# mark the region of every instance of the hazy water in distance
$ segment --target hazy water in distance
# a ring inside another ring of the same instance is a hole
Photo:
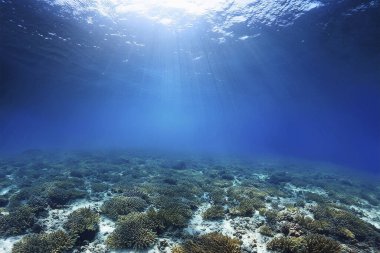
[[[1,0],[0,5],[0,150],[4,155],[32,148],[51,149],[96,149],[113,148],[150,149],[201,153],[287,156],[335,163],[361,170],[380,171],[380,1],[281,0],[211,1],[140,1],[102,0],[92,1],[70,0],[25,0],[21,1]]]

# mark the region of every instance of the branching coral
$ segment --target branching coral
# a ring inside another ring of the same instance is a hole
[[[86,196],[86,192],[83,189],[83,181],[78,179],[61,179],[56,181],[46,183],[41,186],[35,188],[33,191],[38,194],[42,197],[46,199],[49,205],[53,208],[59,208],[64,205],[65,205],[71,201],[79,198],[83,198]]]
[[[157,219],[161,221],[165,228],[166,229],[170,227],[179,228],[185,227],[190,219],[192,215],[192,211],[190,207],[187,205],[178,202],[174,202],[172,203],[168,203],[160,209],[158,210],[157,215]]]
[[[0,215],[0,235],[3,236],[10,236],[19,235],[24,233],[33,226],[36,220],[34,213],[32,208],[26,205],[25,205],[11,211],[8,215]]]
[[[12,251],[12,253],[61,253],[66,252],[73,247],[73,241],[69,235],[62,231],[57,231],[52,233],[46,234],[33,234],[25,236],[22,240],[14,244]]]
[[[147,205],[146,201],[138,197],[129,197],[119,196],[111,199],[105,202],[101,207],[101,211],[107,216],[112,219],[117,219],[119,215],[126,215],[132,212],[134,212],[143,211],[147,206]]]
[[[350,240],[354,238],[360,241],[366,241],[375,243],[380,240],[380,233],[375,227],[368,223],[367,223],[348,211],[327,206],[319,206],[314,212],[315,219],[320,222],[331,224],[330,228],[327,233],[341,238]]]
[[[328,234],[330,232],[329,231],[333,230],[332,224],[325,220],[315,220],[309,217],[299,215],[295,217],[295,222],[301,226],[301,227],[307,231],[310,231],[314,233],[324,234]]]
[[[228,237],[223,235],[215,232],[213,233],[206,234],[187,241],[182,244],[180,248],[175,250],[181,253],[222,253],[220,252],[227,253],[240,253],[240,246],[241,242],[239,240]]]
[[[48,204],[47,200],[39,196],[31,196],[28,201],[28,206],[30,206],[33,210],[34,213],[38,216],[44,213],[44,212],[48,206]]]
[[[316,201],[314,202],[322,204],[328,202],[328,199],[325,197],[321,195],[315,193],[307,192],[304,195],[306,200],[311,201]]]
[[[267,246],[268,249],[283,253],[337,253],[341,252],[341,247],[339,243],[330,238],[320,235],[316,234],[312,234],[305,237],[279,237],[275,238],[268,243]]]
[[[190,200],[195,200],[198,195],[203,194],[203,193],[198,186],[192,183],[188,182],[183,182],[183,183],[175,185],[159,185],[156,189],[156,193],[164,197],[174,198],[178,198]]]
[[[133,188],[127,187],[128,188],[124,188],[122,192],[123,194],[123,196],[130,197],[138,197],[146,201],[148,201],[149,197],[147,193],[146,193],[141,189],[137,188]]]
[[[257,203],[256,200],[257,199],[247,199],[245,198],[240,201],[239,205],[230,209],[230,214],[237,216],[244,216],[249,217],[247,216],[252,216],[255,210],[255,207],[262,207],[262,205]]]
[[[277,220],[277,218],[278,212],[277,212],[273,210],[268,210],[263,208],[261,209],[260,210],[260,214],[264,216],[265,216],[266,220],[268,223],[269,224],[275,224]]]
[[[46,196],[48,200],[49,205],[53,208],[58,208],[66,204],[72,200],[85,197],[85,192],[74,189],[63,189],[58,187],[52,186],[46,191]]]
[[[234,187],[228,188],[227,195],[231,200],[236,201],[241,201],[245,199],[249,199],[253,200],[254,199],[257,204],[258,205],[254,207],[258,209],[264,205],[265,206],[263,202],[268,194],[266,191],[263,191],[253,187],[247,187],[238,186]]]
[[[252,187],[248,187],[250,188],[246,189],[245,194],[248,198],[253,199],[261,200],[264,201],[265,199],[269,194],[265,191],[261,190],[263,189],[259,189]],[[254,208],[258,208],[260,207],[256,207]]]
[[[205,211],[202,215],[203,219],[210,220],[215,220],[224,218],[225,212],[224,207],[219,205],[214,205],[216,206],[212,206]]]
[[[273,235],[273,231],[272,230],[269,226],[264,225],[259,228],[259,233],[266,236],[271,236]]]
[[[177,245],[175,246],[172,248],[171,247],[171,252],[174,253],[185,253],[184,249],[180,246]]]
[[[88,208],[81,208],[69,214],[67,222],[64,224],[64,228],[73,236],[77,239],[77,243],[81,244],[85,240],[89,241],[93,239],[99,229],[99,215],[95,212]]]
[[[226,199],[224,191],[221,189],[212,189],[212,190],[209,194],[209,196],[211,200],[214,204],[224,204],[226,203]]]
[[[95,183],[95,182],[91,184],[91,189],[93,193],[97,193],[104,192],[108,190],[108,185],[104,183]]]
[[[146,214],[142,213],[133,212],[125,216],[120,216],[115,230],[111,233],[107,239],[106,243],[110,248],[121,249],[125,248],[142,249],[146,248],[152,245],[156,238],[156,234],[152,230],[153,225],[149,218]]]
[[[251,216],[256,208],[257,209],[264,208],[265,206],[264,200],[267,195],[267,193],[251,187],[240,187],[236,187],[230,188],[227,192],[229,203],[236,206],[230,209],[230,214],[238,216]]]
[[[337,253],[341,252],[341,248],[340,244],[332,239],[329,238],[322,235],[312,234],[313,235],[306,236],[304,240],[305,240],[306,250],[307,253],[321,253],[319,252],[328,253]]]
[[[284,253],[304,253],[305,251],[304,245],[305,243],[303,238],[301,237],[278,237],[273,239],[267,244],[267,248],[274,251]]]

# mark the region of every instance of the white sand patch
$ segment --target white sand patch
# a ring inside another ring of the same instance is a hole
[[[236,232],[231,223],[231,220],[223,220],[221,226],[221,232],[225,235],[232,237],[234,236],[235,232]]]
[[[317,205],[313,203],[306,203],[304,208],[300,208],[300,210],[301,214],[305,216],[306,217],[308,217],[314,219],[314,213],[311,212],[311,210]]]
[[[17,242],[22,239],[23,236],[14,236],[16,237],[11,237],[4,239],[0,239],[0,252],[3,253],[10,253],[12,251],[13,245]]]
[[[267,241],[268,243],[269,238],[262,235],[258,232],[258,230],[257,228],[254,234],[255,239],[256,237],[256,243],[257,253],[265,253],[269,252],[266,247]]]
[[[100,219],[99,226],[99,231],[97,235],[96,236],[95,240],[88,245],[84,247],[83,252],[88,253],[103,253],[108,252],[107,248],[105,244],[106,238],[107,238],[109,234],[113,232],[115,228],[115,222],[114,222],[110,219],[105,217],[101,217]]]
[[[0,194],[1,196],[7,194],[10,190],[14,188],[14,186],[9,186],[4,188],[3,187],[0,191]]]
[[[237,217],[230,219],[231,226],[234,232],[232,234],[235,238],[239,238],[242,242],[242,246],[243,252],[266,252],[266,244],[262,237],[260,233],[257,232],[259,227],[265,223],[265,218],[259,215],[258,211],[251,217]]]
[[[210,222],[208,222],[203,220],[202,214],[210,207],[211,207],[211,203],[203,203],[198,209],[193,216],[193,217],[189,222],[189,223],[188,227],[184,229],[185,232],[191,235],[195,235],[200,234],[211,232],[211,224],[205,224]]]
[[[321,188],[312,186],[308,187],[298,187],[290,183],[287,183],[284,188],[292,192],[294,193],[292,194],[297,194],[300,192],[307,192],[316,194],[327,197],[328,196],[326,191]]]
[[[278,209],[282,210],[282,211],[286,209],[286,207],[290,205],[291,206],[295,204],[297,202],[298,198],[294,198],[274,197],[269,197],[267,198],[271,200],[270,203],[265,203],[265,205],[267,210],[273,210],[273,208],[272,204],[276,204]],[[310,211],[318,204],[314,203],[305,203],[305,207],[297,207],[297,211],[299,215],[302,215],[306,217],[310,217],[310,218],[314,219],[314,214]]]
[[[43,219],[40,219],[38,223],[39,223],[45,227],[47,232],[52,232],[57,230],[58,229],[63,229],[63,225],[66,221],[69,215],[69,214],[78,209],[83,208],[92,208],[96,210],[99,210],[104,201],[99,201],[95,202],[91,200],[86,199],[82,199],[74,202],[66,208],[62,209],[48,209],[48,217]]]
[[[269,175],[268,174],[264,174],[254,173],[253,176],[260,181],[266,181],[269,177]]]
[[[234,176],[233,185],[231,186],[236,186],[241,185],[241,181],[236,178],[238,177]]]
[[[6,175],[6,178],[10,180],[13,180],[14,179],[14,175],[10,174],[11,175]]]
[[[275,210],[279,209],[282,210],[286,208],[286,206],[293,205],[299,199],[295,197],[290,198],[278,197],[266,197],[267,200],[270,200],[270,202],[265,204],[265,205],[268,210],[277,209]],[[277,208],[273,208],[273,205],[277,206],[275,207]]]
[[[99,225],[99,237],[104,237],[108,234],[113,232],[115,228],[115,222],[105,217],[101,217]]]
[[[354,210],[356,211],[363,214],[363,216],[359,218],[363,219],[362,220],[367,222],[371,224],[377,228],[380,229],[380,208],[378,207],[370,207],[368,208],[355,206],[353,205],[349,207]]]
[[[240,239],[242,242],[242,249],[246,252],[256,252],[263,253],[267,252],[266,249],[266,243],[263,237],[257,232],[257,228],[265,223],[265,218],[259,215],[259,212],[257,212],[251,217],[236,217],[232,218],[227,216],[224,220],[213,221],[209,221],[203,220],[202,215],[205,210],[211,206],[209,203],[205,203],[196,211],[188,226],[184,231],[191,235],[200,235],[209,233],[213,232],[217,232],[225,235],[231,237]]]

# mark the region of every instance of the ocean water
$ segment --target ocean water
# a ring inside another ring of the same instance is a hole
[[[380,0],[240,0],[164,0],[160,1],[124,0],[0,0],[0,252],[24,253],[53,252],[169,252],[177,253],[294,252],[380,252]]]

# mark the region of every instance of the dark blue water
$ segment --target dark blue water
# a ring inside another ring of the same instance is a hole
[[[343,0],[339,1],[215,1],[215,6],[203,6],[200,1],[163,1],[161,6],[155,1],[139,1],[140,5],[129,6],[127,1],[83,1],[1,0],[0,55],[0,150],[4,155],[32,148],[49,149],[90,149],[123,148],[204,153],[288,156],[336,163],[362,170],[378,172],[380,167],[380,1]]]

